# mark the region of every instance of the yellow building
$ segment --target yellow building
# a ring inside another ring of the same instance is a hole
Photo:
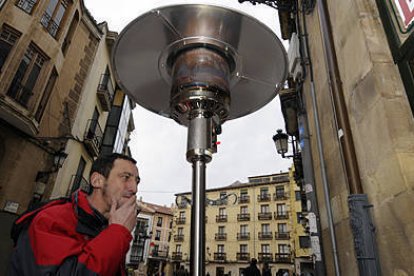
[[[273,274],[287,271],[291,274],[300,272],[301,263],[310,263],[310,254],[309,249],[301,248],[300,244],[309,247],[309,243],[299,241],[307,238],[299,221],[302,206],[300,188],[295,184],[292,170],[288,173],[284,173],[261,176],[249,177],[247,183],[236,182],[226,187],[211,189],[206,191],[207,202],[206,211],[206,271],[211,275],[221,275],[231,273],[231,275],[241,275],[244,268],[247,267],[251,258],[256,258],[260,270],[265,262],[269,263]],[[174,265],[174,269],[178,269],[182,265],[189,270],[191,209],[188,203],[191,199],[189,193],[176,194],[178,205],[174,215],[173,240],[171,246],[170,258]]]

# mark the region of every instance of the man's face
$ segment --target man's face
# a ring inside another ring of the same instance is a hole
[[[138,170],[136,166],[133,162],[127,160],[121,159],[116,159],[111,170],[109,175],[105,182],[103,189],[103,193],[104,199],[109,209],[111,208],[113,198],[117,203],[117,208],[124,204],[127,199],[136,195],[139,178]]]

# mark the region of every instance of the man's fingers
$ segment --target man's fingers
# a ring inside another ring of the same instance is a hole
[[[110,211],[110,213],[116,212],[115,211],[117,208],[117,202],[113,197],[112,199],[112,203]]]

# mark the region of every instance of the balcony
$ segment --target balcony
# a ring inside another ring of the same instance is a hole
[[[227,233],[216,233],[215,236],[215,240],[218,241],[223,241],[227,240]]]
[[[183,242],[184,240],[184,234],[176,234],[178,235],[174,235],[174,241],[177,242]]]
[[[72,193],[80,188],[81,190],[87,192],[88,194],[90,187],[89,182],[83,177],[79,175],[72,175],[70,185],[68,190],[67,191],[66,196],[70,196]]]
[[[217,215],[216,218],[216,222],[227,222],[227,215],[223,215],[223,214],[221,215]]]
[[[182,252],[172,252],[172,259],[175,260],[182,260]]]
[[[283,201],[288,199],[288,194],[286,193],[274,193],[274,201]]]
[[[239,204],[248,203],[250,202],[250,196],[246,194],[243,194],[239,196],[238,201]]]
[[[239,261],[250,261],[250,253],[246,252],[237,252],[236,255],[236,260]]]
[[[186,222],[186,218],[184,217],[177,217],[176,220],[176,224],[179,225],[187,223]]]
[[[275,219],[278,220],[284,220],[289,218],[289,216],[287,212],[275,212],[274,215]]]
[[[266,202],[271,201],[271,194],[269,193],[262,193],[258,195],[258,199],[256,199],[260,202]]]
[[[14,127],[31,136],[38,134],[39,126],[37,120],[37,116],[30,115],[35,111],[30,108],[28,108],[20,104],[20,100],[16,99],[17,96],[8,92],[8,97],[0,96],[0,118],[8,123]],[[12,83],[12,86],[17,84]],[[9,90],[12,90],[11,86]]]
[[[250,240],[250,233],[237,233],[237,240]]]
[[[259,240],[269,240],[273,239],[273,235],[272,232],[258,232],[258,236]]]
[[[267,253],[259,252],[258,254],[258,258],[259,262],[272,262],[273,260],[273,258],[272,253]]]
[[[141,258],[142,257],[136,254],[131,254],[129,258],[129,264],[132,265],[138,265]]]
[[[153,257],[160,258],[167,258],[168,256],[168,251],[157,251],[155,250],[151,252],[151,256]]]
[[[250,221],[250,213],[240,213],[242,214],[237,214],[237,220],[240,221]]]
[[[290,253],[275,253],[275,262],[278,263],[291,263],[292,261],[292,257]]]
[[[101,128],[98,122],[98,120],[94,119],[89,119],[87,123],[87,124],[84,136],[84,144],[87,149],[92,156],[97,157],[100,152],[101,147],[103,138],[103,133]]]
[[[262,212],[258,213],[258,219],[261,220],[271,220],[272,218],[272,213],[270,212]]]
[[[275,239],[279,240],[290,239],[290,233],[288,232],[275,232]]]
[[[176,206],[180,209],[186,209],[188,204],[187,202],[181,202]]]
[[[97,96],[101,106],[104,111],[110,111],[112,103],[113,96],[114,94],[114,90],[110,75],[108,74],[102,74],[101,77],[100,81],[97,88]]]
[[[217,261],[224,261],[222,262],[226,261],[226,253],[222,252],[214,252],[214,260]]]

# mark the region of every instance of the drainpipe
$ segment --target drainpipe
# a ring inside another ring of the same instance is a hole
[[[369,204],[367,195],[363,193],[353,139],[344,96],[344,92],[342,88],[342,81],[339,72],[338,62],[334,45],[333,34],[326,0],[318,0],[317,4],[323,47],[323,51],[327,68],[330,93],[332,98],[332,103],[338,131],[338,135],[341,157],[345,170],[350,194],[348,198],[351,228],[353,233],[355,252],[358,264],[360,275],[369,276],[381,275],[380,267],[375,238],[375,229],[369,209],[373,206]],[[339,273],[339,268],[336,263],[336,272]]]
[[[299,133],[299,138],[302,151],[301,152],[303,167],[303,190],[305,191],[307,200],[307,206],[309,213],[309,226],[313,225],[313,227],[309,227],[309,231],[314,258],[315,271],[316,275],[322,276],[326,275],[326,270],[324,253],[322,243],[322,229],[320,221],[319,207],[318,206],[313,165],[309,133],[308,120],[305,108],[304,98],[301,94],[302,90],[303,81],[301,81],[297,90],[300,101],[298,117]],[[314,91],[314,79],[312,62],[310,57],[308,41],[308,36],[306,20],[304,10],[305,12],[304,2],[302,2],[302,19],[303,31],[300,20],[301,16],[298,1],[296,1],[296,23],[299,40],[299,49],[300,55],[303,59],[301,64],[303,73],[302,79],[306,79],[307,75],[307,64],[309,68],[309,73],[310,83],[312,87],[311,90]],[[332,213],[330,202],[326,202],[328,215]],[[319,118],[314,115],[315,125],[319,125]],[[321,137],[319,126],[316,132],[316,137]],[[332,243],[336,249],[336,240],[332,239]],[[321,176],[326,179],[326,174],[324,171]],[[317,110],[317,106],[313,105],[313,110]],[[317,102],[312,100],[312,104]],[[313,98],[315,93],[312,93]],[[329,231],[332,232],[331,227]]]

